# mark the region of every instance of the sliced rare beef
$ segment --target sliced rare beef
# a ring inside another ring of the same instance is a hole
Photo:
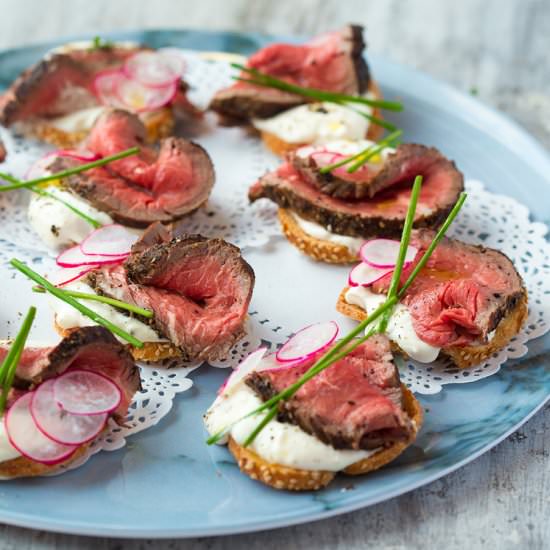
[[[444,173],[456,180],[458,189],[463,178],[453,162],[447,159],[436,149],[417,144],[400,144],[383,162],[375,163],[367,163],[353,173],[348,173],[347,169],[351,164],[341,166],[328,173],[322,173],[320,169],[329,164],[328,160],[330,153],[323,152],[318,153],[318,148],[310,147],[301,150],[313,153],[306,156],[298,151],[294,151],[288,154],[287,160],[302,177],[306,181],[317,188],[324,194],[338,198],[352,201],[371,198],[381,191],[403,183],[413,181],[417,175],[422,175],[425,182],[434,176]],[[345,155],[339,155],[331,163],[343,159]]]
[[[0,124],[10,126],[17,122],[30,122],[67,115],[76,111],[100,105],[93,86],[94,80],[98,73],[107,70],[120,69],[128,57],[145,48],[141,46],[125,47],[115,45],[109,47],[66,49],[51,53],[35,65],[24,71],[0,98]],[[174,99],[174,104],[192,113],[197,111],[189,103],[185,95],[187,85],[183,82]]]
[[[119,405],[113,414],[118,423],[122,423],[126,417],[129,404],[135,393],[141,389],[139,372],[131,356],[124,346],[118,342],[108,330],[101,326],[77,328],[57,345],[53,347],[37,348],[26,348],[17,367],[13,391],[28,390],[46,380],[57,376],[70,369],[83,369],[98,372],[112,380],[121,389],[123,397]],[[0,362],[4,358],[10,347],[3,344],[0,348]]]
[[[234,343],[244,335],[244,323],[246,318],[254,284],[254,274],[252,269],[243,259],[238,248],[220,239],[207,239],[199,235],[177,235],[158,224],[146,232],[143,242],[137,242],[127,262],[123,266],[104,267],[93,272],[87,277],[96,291],[154,311],[153,325],[157,332],[181,349],[183,357],[190,360],[212,360],[225,357]]]
[[[141,147],[139,154],[66,178],[66,185],[74,192],[121,223],[136,227],[144,227],[155,221],[169,222],[191,213],[207,201],[214,183],[215,175],[212,162],[207,152],[199,145],[178,137],[170,137],[161,141],[159,151],[145,145],[146,130],[142,122],[136,115],[120,110],[108,110],[98,118],[87,140],[87,149],[104,157],[135,146]],[[76,161],[66,158],[58,158],[51,167],[51,171],[58,171],[73,165]]]
[[[7,154],[6,151],[5,147],[2,141],[0,139],[0,163],[2,163],[5,159]]]
[[[375,336],[366,341],[345,357],[326,369],[309,381],[290,399],[282,402],[280,413],[281,420],[296,424],[304,430],[337,449],[373,449],[400,441],[408,441],[414,436],[415,428],[403,407],[403,396],[398,371],[393,362],[388,339],[383,336]],[[312,359],[293,368],[283,368],[252,372],[245,381],[265,401],[292,384],[311,367],[316,359]]]
[[[423,175],[424,179],[416,210],[415,227],[436,228],[442,223],[456,202],[463,189],[463,177],[452,162],[444,158],[437,150],[420,145],[401,146],[401,153],[397,153],[385,163],[378,177],[391,186],[379,192],[373,197],[354,200],[340,198],[326,193],[327,188],[317,181],[314,185],[286,161],[277,171],[268,173],[251,187],[248,198],[252,201],[267,197],[283,208],[288,208],[303,218],[317,223],[337,234],[363,238],[378,237],[399,238],[410,200],[412,185],[415,175]]]
[[[300,86],[353,95],[357,95],[366,92],[369,81],[368,67],[363,57],[364,44],[361,26],[349,25],[341,30],[321,35],[302,45],[276,43],[261,49],[248,59],[247,66],[277,78]],[[255,86],[244,82],[238,82],[233,85],[216,93],[209,107],[224,117],[245,123],[252,118],[269,118],[282,111],[307,102],[304,97],[271,88]],[[251,77],[246,73],[242,73],[243,78]]]
[[[421,340],[438,347],[463,346],[479,342],[486,342],[501,320],[522,301],[526,299],[526,292],[521,278],[511,261],[502,252],[481,246],[470,245],[454,239],[444,238],[435,250],[427,265],[418,275],[402,301],[410,309],[414,329]],[[433,240],[435,232],[427,230],[414,231],[411,237],[411,243],[419,248],[417,261]],[[390,277],[384,277],[372,286],[373,292],[386,292]],[[413,262],[403,273],[403,282],[417,263]]]

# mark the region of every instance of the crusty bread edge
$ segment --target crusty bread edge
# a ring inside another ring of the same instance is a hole
[[[90,443],[79,446],[73,454],[66,460],[60,463],[54,465],[50,465],[37,462],[23,456],[11,459],[0,463],[0,481],[26,477],[34,477],[54,474],[66,468],[79,459],[86,453]]]
[[[40,121],[28,126],[28,133],[38,140],[46,142],[60,148],[72,148],[77,146],[88,136],[89,130],[83,130],[72,132],[67,132],[56,127],[50,124],[46,121]],[[172,134],[174,128],[175,122],[174,114],[172,109],[167,106],[156,111],[147,114],[144,120],[147,133],[147,138],[149,142],[153,143]]]
[[[125,345],[135,361],[158,362],[168,359],[181,358],[181,350],[169,342],[145,342],[142,348],[137,348],[129,344]],[[54,325],[55,329],[60,336],[64,338],[68,336],[72,331],[77,330],[77,327],[67,329],[60,326],[54,318]]]
[[[288,241],[296,247],[302,252],[315,260],[327,263],[336,264],[344,264],[355,263],[359,261],[358,256],[352,252],[344,245],[334,243],[313,237],[305,232],[298,224],[293,216],[291,210],[280,208],[278,210],[278,217],[284,234]]]
[[[305,491],[318,490],[326,486],[334,479],[337,472],[300,469],[276,464],[271,464],[252,451],[240,445],[230,437],[228,444],[229,450],[235,458],[241,471],[252,479],[259,481],[275,489],[291,491]],[[415,435],[405,442],[394,443],[390,447],[384,448],[372,455],[347,467],[342,473],[350,475],[360,475],[379,469],[393,460],[399,455],[414,441],[423,421],[423,409],[412,393],[403,385],[404,408],[415,425]]]
[[[485,344],[466,346],[453,346],[442,348],[441,353],[450,359],[456,367],[461,369],[471,367],[480,364],[507,345],[511,338],[519,332],[528,315],[528,300],[527,293],[524,288],[523,296],[514,307],[500,322],[497,327],[493,338]],[[366,318],[366,311],[359,306],[346,303],[345,296],[348,286],[340,293],[336,306],[337,311],[348,317],[360,322]],[[393,341],[392,346],[398,351],[405,355]]]
[[[282,157],[287,153],[309,144],[310,143],[293,143],[287,142],[270,132],[264,131],[260,131],[261,138],[266,148],[276,155]],[[373,141],[378,141],[385,129],[371,122],[368,127],[366,139]],[[382,94],[378,85],[375,81],[371,80],[369,84],[369,91],[374,95],[376,99],[382,99]],[[382,119],[382,114],[379,108],[373,109],[372,116]]]

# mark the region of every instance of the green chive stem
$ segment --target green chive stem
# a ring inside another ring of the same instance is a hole
[[[0,192],[9,191],[16,189],[32,187],[36,185],[71,176],[94,168],[103,166],[111,162],[137,154],[141,151],[139,147],[133,147],[119,153],[109,156],[87,163],[52,174],[31,180],[15,183],[8,185],[0,186]],[[7,174],[0,172],[0,178],[8,181],[12,177]]]
[[[28,311],[22,325],[5,358],[0,367],[0,384],[2,387],[2,392],[0,396],[0,417],[5,409],[9,392],[13,384],[16,370],[22,354],[32,325],[36,314],[36,308],[32,305]]]
[[[147,318],[153,318],[154,314],[151,310],[141,308],[132,304],[119,300],[105,296],[66,289],[61,289],[65,294],[74,298],[78,298],[86,300],[95,301],[113,306],[120,309],[123,309]],[[33,286],[32,291],[39,293],[44,293],[47,291],[41,286]]]
[[[86,306],[82,304],[72,297],[66,294],[65,291],[53,285],[43,277],[34,271],[24,263],[14,258],[10,260],[10,264],[29,278],[41,286],[47,291],[54,296],[68,304],[96,323],[104,327],[136,347],[139,348],[143,347],[143,343],[139,340]]]

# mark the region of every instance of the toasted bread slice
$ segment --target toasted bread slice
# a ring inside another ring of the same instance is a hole
[[[45,120],[33,124],[29,131],[32,136],[40,140],[54,145],[60,148],[72,148],[78,146],[87,136],[90,130],[81,130],[73,132],[68,132],[60,129],[50,124]],[[153,143],[172,134],[175,122],[173,110],[168,107],[164,107],[146,114],[143,119],[147,132],[147,137],[149,142]]]
[[[60,463],[54,465],[50,465],[37,462],[23,456],[11,459],[0,463],[0,480],[4,480],[27,477],[33,477],[53,474],[62,470],[81,458],[85,453],[91,443],[80,445],[77,449],[68,459]]]
[[[507,314],[499,323],[491,340],[484,344],[465,346],[450,346],[446,348],[442,348],[440,354],[450,359],[456,367],[461,369],[478,365],[506,346],[513,336],[519,332],[528,315],[528,300],[526,290],[523,297]],[[344,296],[348,290],[347,286],[340,294],[336,306],[337,311],[359,322],[363,321],[366,317],[366,311],[358,306],[347,303]],[[392,340],[392,347],[401,354],[406,355],[396,344]]]
[[[293,468],[276,464],[271,464],[252,451],[239,445],[234,439],[230,438],[228,443],[229,449],[237,461],[241,471],[250,477],[276,489],[292,491],[303,491],[318,490],[329,484],[334,478],[337,473],[329,471],[317,471]],[[392,461],[408,447],[414,440],[413,438],[406,442],[395,443],[388,447],[381,449],[373,455],[347,467],[342,473],[350,475],[361,475],[380,468]],[[412,393],[403,385],[404,407],[408,415],[414,421],[417,434],[423,421],[423,409]]]
[[[260,134],[265,145],[270,151],[279,156],[283,156],[288,152],[310,144],[308,143],[290,143],[285,141],[274,134],[266,131],[261,131]],[[380,126],[370,122],[367,132],[366,139],[373,141],[377,141],[383,133],[384,129]],[[376,82],[371,79],[368,90],[374,95],[376,99],[382,99],[382,93]],[[375,108],[372,113],[372,116],[381,119],[382,115],[379,108]]]
[[[181,350],[169,342],[145,342],[142,348],[138,348],[133,346],[128,343],[126,347],[136,361],[154,362],[155,363],[170,359],[179,359],[182,355]],[[68,329],[61,327],[54,319],[54,327],[60,336],[65,337],[69,335],[77,327]]]
[[[318,261],[334,264],[345,264],[354,263],[359,260],[358,255],[351,251],[348,247],[313,237],[305,232],[298,224],[292,214],[288,209],[278,208],[278,217],[284,234],[288,241],[299,249],[303,253]]]

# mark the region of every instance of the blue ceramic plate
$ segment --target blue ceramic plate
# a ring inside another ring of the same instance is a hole
[[[59,477],[9,482],[0,486],[0,521],[33,528],[80,534],[133,537],[185,537],[226,534],[271,528],[320,519],[377,503],[428,483],[464,465],[490,449],[525,422],[547,401],[550,392],[549,359],[550,337],[531,341],[527,357],[507,363],[496,375],[473,384],[447,386],[437,395],[419,397],[427,412],[424,426],[415,445],[388,467],[362,478],[343,478],[317,494],[290,494],[273,491],[241,475],[225,448],[207,448],[201,418],[226,373],[213,369],[194,372],[194,389],[178,396],[172,411],[157,427],[137,435],[120,451],[97,455],[80,469]],[[386,96],[401,97],[407,108],[398,121],[412,140],[439,146],[445,154],[456,160],[466,176],[482,180],[493,190],[510,195],[528,205],[534,217],[543,222],[548,214],[546,201],[536,200],[549,194],[550,160],[541,146],[514,123],[470,97],[417,72],[371,55],[369,60]],[[268,38],[259,35],[186,31],[152,31],[121,34],[111,37],[142,41],[156,47],[165,46],[249,53],[268,42]],[[11,50],[0,54],[0,85],[7,86],[20,71],[41,57],[52,44]],[[330,299],[324,315],[331,316],[334,307]],[[291,248],[274,244],[277,253]],[[287,270],[300,268],[286,262]]]

